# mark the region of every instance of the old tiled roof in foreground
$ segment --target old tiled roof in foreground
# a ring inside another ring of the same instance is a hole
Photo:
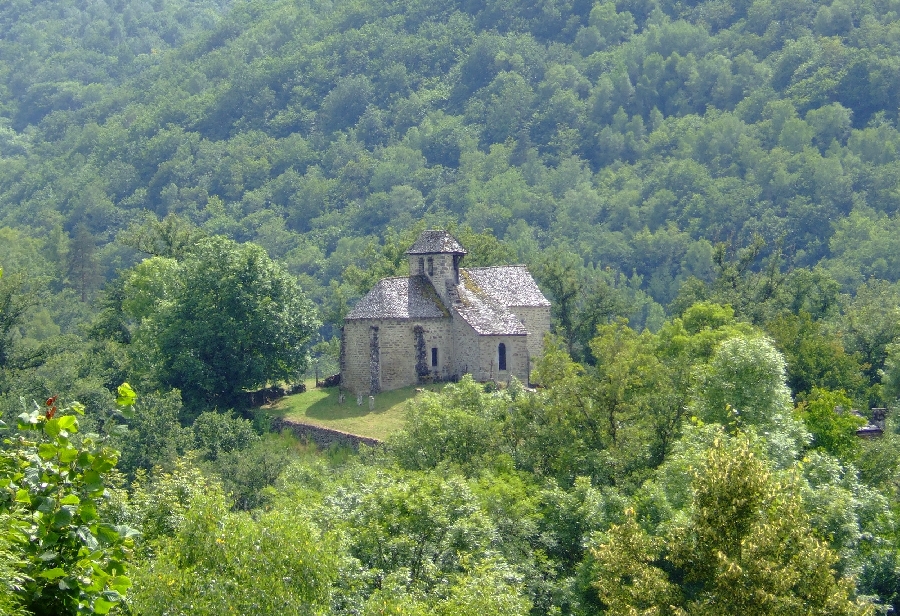
[[[542,293],[533,278],[524,265],[470,268],[463,269],[474,284],[502,305],[508,307],[527,307],[550,306],[550,303]]]
[[[378,282],[373,289],[360,300],[346,318],[350,319],[405,318],[440,318],[450,316],[427,277],[418,276],[385,278]]]
[[[438,253],[467,254],[467,252],[457,240],[448,232],[441,230],[425,230],[419,236],[406,254],[434,254]]]
[[[476,283],[473,277],[469,275],[470,270],[461,270],[460,284],[455,288],[456,294],[453,305],[455,309],[464,320],[480,335],[527,335],[527,331],[520,319]]]

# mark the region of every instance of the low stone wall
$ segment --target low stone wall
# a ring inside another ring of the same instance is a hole
[[[321,448],[326,449],[333,445],[346,446],[358,450],[360,444],[375,446],[381,444],[380,440],[353,434],[333,429],[296,422],[279,418],[272,418],[271,427],[275,431],[289,430],[300,439],[307,442],[313,442]]]

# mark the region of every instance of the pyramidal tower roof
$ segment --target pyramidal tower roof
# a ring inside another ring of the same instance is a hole
[[[468,253],[462,246],[451,234],[446,231],[440,230],[425,230],[419,236],[406,254],[432,254],[445,253],[463,255]]]

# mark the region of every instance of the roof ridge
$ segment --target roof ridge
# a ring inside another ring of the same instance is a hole
[[[476,266],[472,267],[462,268],[461,269],[469,270],[480,269],[494,269],[512,267],[528,267],[527,264],[509,264],[507,265],[502,265],[480,266]]]

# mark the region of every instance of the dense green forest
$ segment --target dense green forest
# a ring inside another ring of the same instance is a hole
[[[900,241],[900,3],[895,0],[738,0],[732,1],[434,0],[4,0],[0,10],[0,613],[464,615],[709,614],[874,614],[900,610]],[[248,405],[247,392],[337,370],[338,328],[349,308],[382,276],[406,272],[405,251],[422,228],[449,228],[469,250],[464,265],[526,262],[553,305],[554,331],[529,385],[462,382],[414,399],[404,429],[376,449],[322,451],[271,430],[268,415]],[[872,406],[890,409],[884,437],[862,441],[855,432]]]

